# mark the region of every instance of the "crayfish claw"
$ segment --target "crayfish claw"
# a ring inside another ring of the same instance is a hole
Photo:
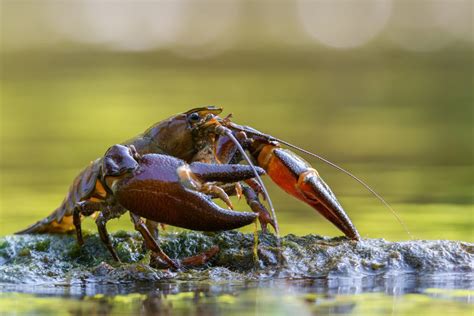
[[[246,165],[226,164],[213,164],[197,162],[194,162],[189,165],[189,169],[192,174],[197,177],[203,181],[229,183],[231,183],[248,179],[255,177],[254,169],[250,166]],[[255,167],[256,171],[259,175],[264,175],[266,171],[259,167]]]
[[[343,232],[346,236],[355,240],[359,240],[360,236],[357,230],[329,187],[323,180],[315,169],[306,161],[291,151],[283,149],[276,145],[269,143],[259,148],[258,159],[260,165],[264,167],[267,173],[275,183],[288,193],[301,200],[311,206]]]
[[[298,182],[297,186],[304,197],[306,202],[312,206],[322,215],[337,227],[348,237],[355,240],[359,240],[360,236],[357,230],[347,215],[339,202],[329,187],[317,173],[309,170],[307,174],[302,174]]]

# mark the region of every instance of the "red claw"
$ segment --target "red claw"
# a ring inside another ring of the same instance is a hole
[[[332,191],[315,170],[304,160],[292,152],[281,148],[273,144],[268,144],[260,148],[258,155],[258,159],[259,165],[265,169],[272,180],[288,193],[310,205],[342,231],[348,237],[355,240],[359,240],[360,236],[357,230],[345,212]]]

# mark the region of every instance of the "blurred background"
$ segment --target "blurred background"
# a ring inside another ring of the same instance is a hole
[[[411,1],[380,0],[284,1],[74,1],[0,0],[1,53],[0,208],[0,235],[10,234],[47,215],[59,205],[75,175],[90,161],[102,155],[109,146],[134,136],[158,121],[191,108],[210,104],[224,107],[225,114],[233,113],[235,121],[281,138],[319,154],[350,170],[368,183],[390,202],[417,239],[458,239],[473,241],[473,49],[473,2],[469,0]],[[336,194],[364,237],[401,240],[410,238],[390,212],[352,179],[306,156],[317,169]],[[338,231],[306,205],[291,198],[268,182],[283,233],[339,235]],[[111,229],[132,229],[127,216],[111,222]],[[238,209],[248,209],[243,201],[236,204]],[[87,220],[88,227],[95,230],[93,221]]]

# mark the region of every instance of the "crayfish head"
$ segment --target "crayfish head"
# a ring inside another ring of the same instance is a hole
[[[223,109],[212,106],[196,108],[171,117],[154,125],[138,138],[132,141],[140,154],[153,153],[161,153],[173,156],[189,162],[202,145],[202,141],[207,141],[209,132],[213,130],[218,122],[216,119],[218,115]]]
[[[199,108],[187,112],[188,116],[189,128],[190,126],[192,137],[192,144],[195,150],[206,157],[200,157],[199,159],[206,161],[211,161],[214,154],[216,142],[216,136],[221,125],[222,120],[218,115],[222,110],[221,108],[209,107],[204,108]]]
[[[206,107],[201,107],[192,109],[184,113],[183,114],[187,115],[189,119],[191,124],[195,125],[199,125],[207,122],[221,113],[223,109],[219,107],[212,106],[208,106]]]

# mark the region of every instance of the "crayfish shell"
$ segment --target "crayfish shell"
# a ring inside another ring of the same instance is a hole
[[[154,154],[149,154],[142,157],[138,168],[132,175],[121,180],[114,185],[114,195],[118,202],[131,212],[145,218],[161,223],[193,230],[206,231],[216,231],[233,229],[248,225],[255,221],[257,216],[255,213],[227,210],[217,205],[205,194],[184,187],[180,182],[176,169],[186,163],[181,160],[170,156]]]

